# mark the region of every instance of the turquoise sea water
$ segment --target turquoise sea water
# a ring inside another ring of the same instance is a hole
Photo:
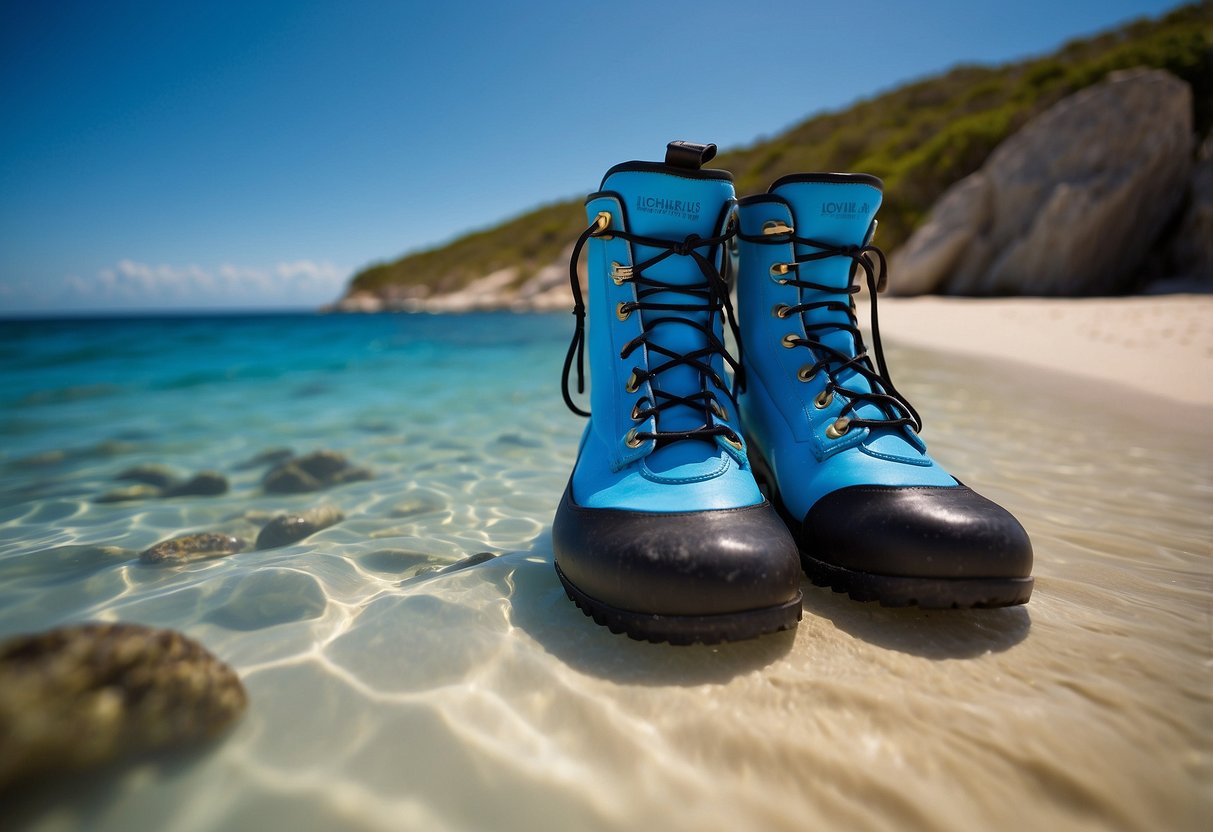
[[[569,315],[252,316],[0,323],[0,637],[82,620],[121,620],[181,629],[237,669],[251,694],[249,712],[222,742],[170,764],[148,760],[32,790],[11,815],[33,829],[404,829],[1097,828],[1196,828],[1208,809],[1213,736],[1209,545],[1213,499],[1208,412],[1144,409],[1123,392],[956,355],[890,348],[894,376],[926,416],[926,437],[945,464],[1021,517],[1036,543],[1038,590],[1028,608],[946,614],[859,605],[805,584],[805,620],[796,632],[735,645],[683,649],[635,643],[594,626],[565,599],[552,570],[548,529],[584,424],[560,403],[559,372],[572,323]],[[291,546],[169,567],[140,564],[139,551],[179,533],[214,530],[256,534],[251,517],[321,506],[337,507],[345,520]],[[305,495],[264,494],[258,453],[336,449],[375,478]],[[231,490],[221,495],[98,503],[125,468],[148,463],[226,475]],[[455,573],[432,571],[482,551],[500,557]]]

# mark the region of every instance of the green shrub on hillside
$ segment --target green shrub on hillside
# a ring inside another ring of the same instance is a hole
[[[1066,44],[1052,55],[1000,67],[960,66],[938,76],[906,84],[841,111],[814,116],[777,136],[720,155],[717,166],[733,170],[740,194],[763,191],[778,176],[799,171],[862,170],[885,179],[887,196],[881,213],[880,244],[890,250],[905,240],[939,196],[954,182],[978,169],[997,145],[1035,115],[1067,95],[1095,83],[1116,70],[1144,66],[1166,69],[1193,86],[1196,126],[1203,136],[1213,123],[1213,0],[1179,7],[1160,19],[1138,21],[1119,30]],[[448,244],[366,268],[354,277],[350,288],[382,294],[388,287],[427,287],[436,292],[451,291],[500,268],[518,267],[520,282],[557,258],[585,226],[580,199],[545,206],[489,229],[470,233]]]

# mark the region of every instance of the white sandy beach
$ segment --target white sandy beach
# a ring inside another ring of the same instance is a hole
[[[1166,296],[1082,299],[1045,299],[1041,298],[979,299],[935,297],[882,297],[878,303],[882,333],[889,342],[1013,361],[1066,374],[1110,382],[1160,397],[1164,406],[1169,400],[1213,407],[1213,295],[1172,295]],[[861,323],[869,320],[866,304],[860,313]]]

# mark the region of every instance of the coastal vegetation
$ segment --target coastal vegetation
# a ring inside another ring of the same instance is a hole
[[[1141,66],[1165,69],[1192,86],[1197,132],[1205,136],[1213,122],[1213,0],[1181,6],[1158,19],[1141,20],[1113,31],[1067,43],[1052,54],[1000,66],[967,65],[881,93],[842,110],[814,115],[778,134],[721,154],[713,165],[733,171],[739,193],[757,193],[782,174],[810,170],[854,170],[873,173],[885,180],[887,195],[881,214],[880,244],[887,249],[897,248],[923,219],[937,198],[953,183],[978,169],[997,145],[1039,113],[1071,93],[1101,81],[1111,72]],[[454,291],[483,276],[502,269],[516,269],[515,283],[521,283],[558,258],[585,225],[580,198],[546,205],[488,229],[472,232],[444,245],[369,266],[354,276],[348,291],[380,295],[407,290],[440,293]]]

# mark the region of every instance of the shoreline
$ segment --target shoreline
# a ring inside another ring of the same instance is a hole
[[[1168,407],[1213,408],[1213,295],[1181,294],[1086,298],[968,298],[941,296],[882,297],[879,308],[882,337],[891,343],[1000,360],[1021,368],[1040,368],[1077,382],[1096,381],[1161,398]],[[558,305],[549,298],[543,307],[503,304],[482,306],[430,308],[391,310],[326,310],[326,314],[415,314],[442,315],[478,313],[556,314],[569,312],[571,301]],[[858,318],[871,348],[870,305],[862,293],[858,298]],[[1144,411],[1157,410],[1157,401],[1137,400],[1127,407]]]

